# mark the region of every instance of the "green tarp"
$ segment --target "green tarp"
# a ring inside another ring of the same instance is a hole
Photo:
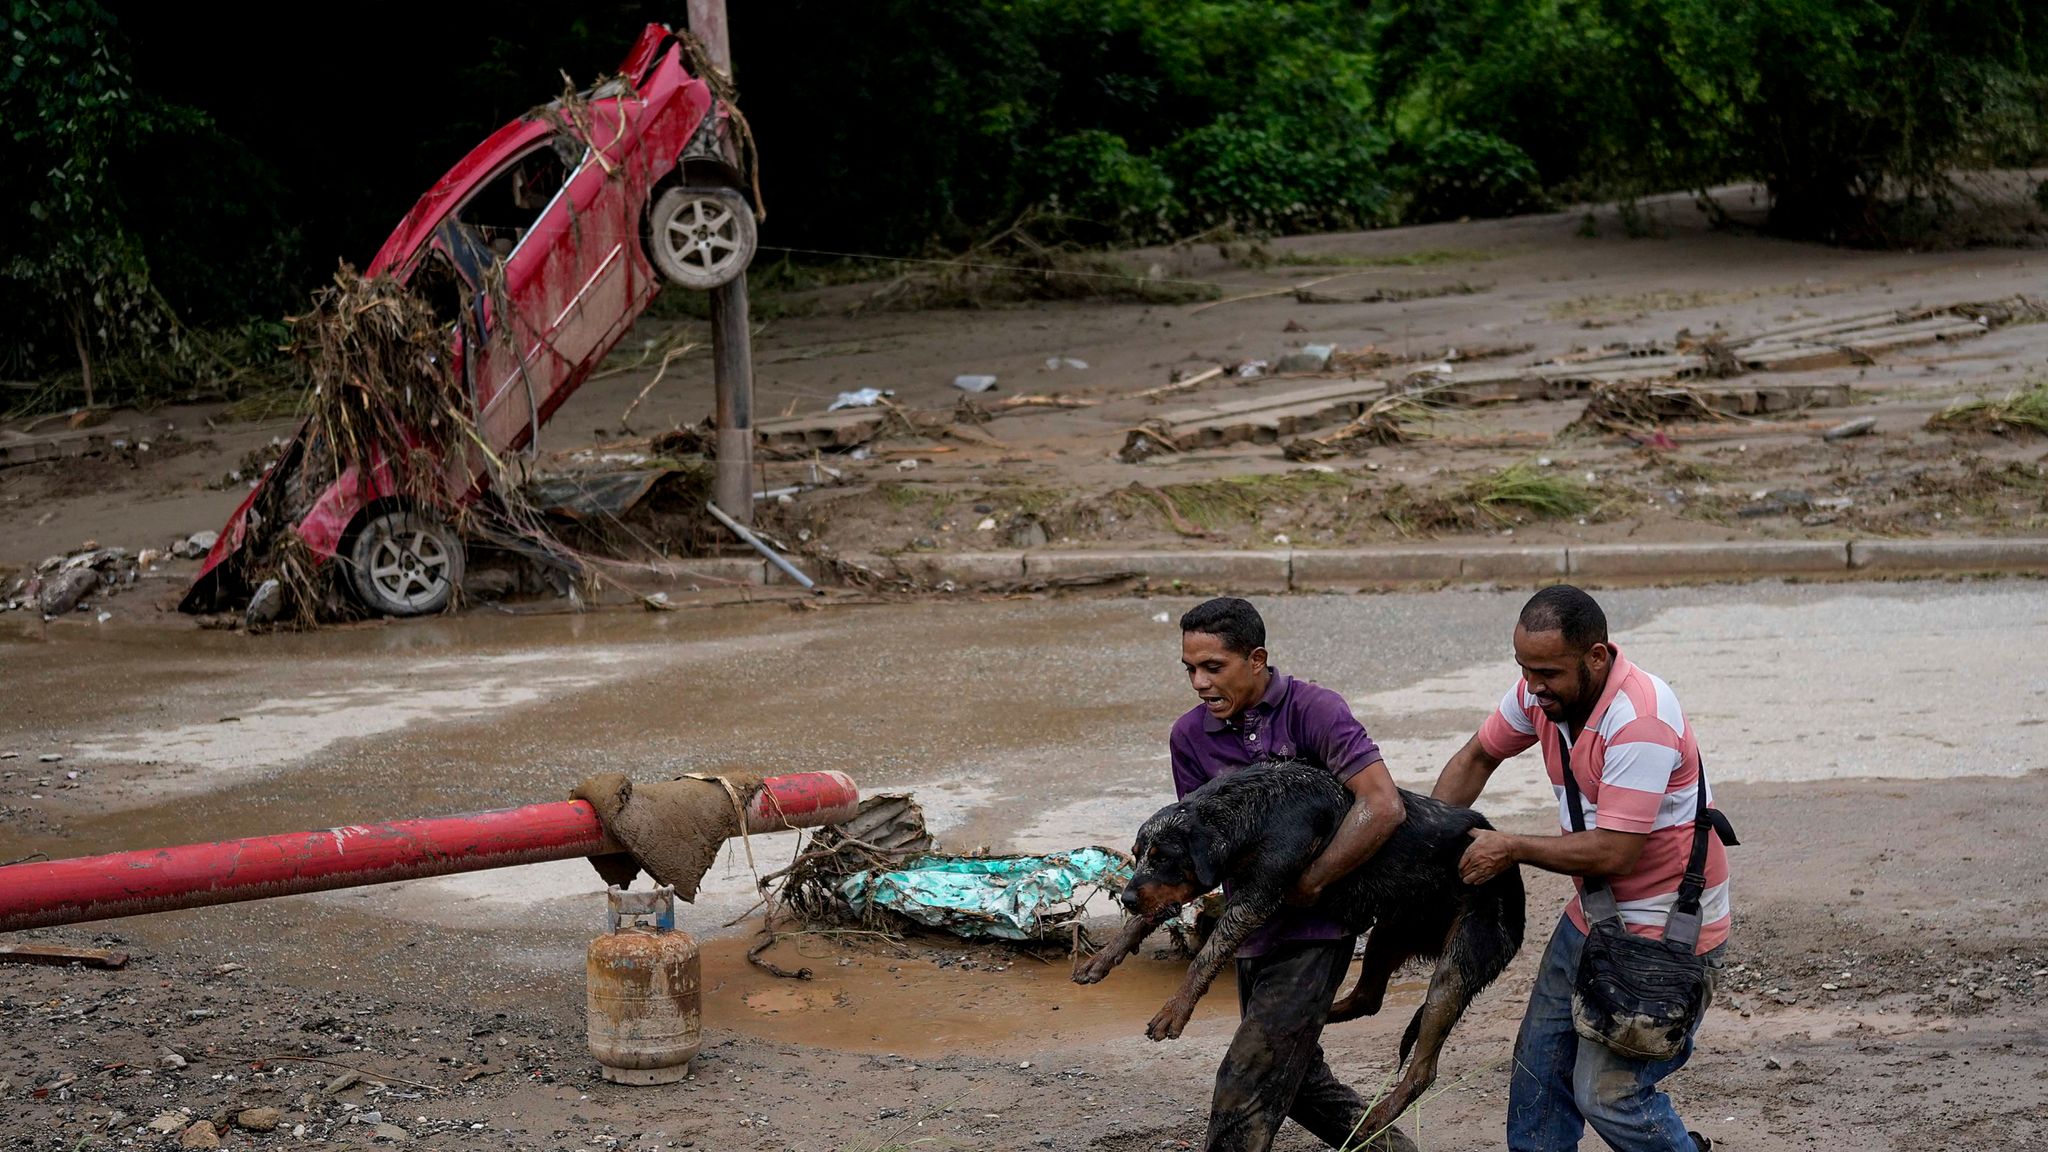
[[[1036,939],[1077,910],[1089,887],[1113,893],[1129,881],[1133,867],[1125,856],[1096,846],[1063,853],[1029,856],[973,857],[930,855],[915,858],[899,869],[859,873],[840,883],[840,894],[859,912],[882,908],[966,938]]]

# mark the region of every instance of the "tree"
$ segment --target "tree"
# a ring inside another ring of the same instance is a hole
[[[152,285],[143,247],[126,225],[127,211],[113,172],[117,160],[153,134],[204,123],[197,113],[164,105],[137,92],[112,42],[113,19],[92,0],[9,0],[0,27],[6,59],[0,70],[0,121],[12,145],[12,156],[0,169],[0,210],[6,247],[0,250],[0,276],[17,283],[28,301],[48,301],[48,306],[18,317],[17,339],[48,345],[60,325],[78,362],[86,404],[95,402],[95,351],[178,340],[175,318]]]

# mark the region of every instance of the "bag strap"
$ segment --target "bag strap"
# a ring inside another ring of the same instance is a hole
[[[1618,905],[1604,877],[1581,877],[1581,903],[1591,926],[1613,921],[1616,929],[1620,929]],[[1565,725],[1556,725],[1562,751],[1562,774],[1569,804],[1569,818],[1573,832],[1586,832],[1586,826],[1581,793],[1576,780],[1573,765],[1574,742]]]
[[[1707,802],[1708,789],[1704,765],[1704,756],[1700,754],[1696,784],[1697,793],[1692,846],[1676,900],[1668,916],[1664,937],[1667,943],[1690,950],[1696,945],[1701,927],[1701,900],[1706,884],[1705,869],[1708,850],[1708,837],[1716,826]]]
[[[1703,755],[1699,759],[1693,838],[1685,872],[1672,909],[1667,915],[1664,940],[1673,947],[1691,951],[1697,943],[1701,926],[1701,903],[1705,888],[1708,836],[1726,821],[1707,805],[1708,792]],[[1582,877],[1582,906],[1591,925],[1613,920],[1619,928],[1619,908],[1605,877]],[[1583,803],[1572,762],[1575,744],[1566,727],[1556,726],[1563,751],[1563,777],[1569,803],[1569,816],[1573,832],[1586,832]]]

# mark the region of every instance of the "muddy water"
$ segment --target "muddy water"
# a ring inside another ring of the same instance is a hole
[[[0,860],[38,851],[70,855],[561,798],[581,775],[611,768],[649,777],[689,771],[847,769],[868,791],[913,790],[947,847],[1027,851],[1127,842],[1141,818],[1170,797],[1163,734],[1188,701],[1171,617],[1187,600],[916,604],[799,615],[781,608],[520,618],[484,616],[270,638],[57,626],[42,640],[0,639],[0,752],[19,752],[0,784]],[[2037,726],[2048,721],[2048,593],[2035,583],[1619,591],[1603,594],[1624,651],[1674,683],[1722,781],[2016,773],[2048,766]],[[753,874],[786,863],[797,837],[783,834],[729,846],[684,922],[707,941],[707,1004],[714,1025],[866,1051],[1133,1034],[1163,999],[1179,966],[1140,960],[1095,990],[1066,985],[1064,967],[1017,956],[1004,972],[833,950],[804,985],[776,981],[740,962],[730,922],[752,904]],[[349,978],[339,958],[359,951],[482,997],[577,996],[583,945],[602,920],[599,882],[580,860],[130,921],[121,930],[168,946],[264,950],[267,962],[328,980]],[[1346,692],[1405,784],[1421,788],[1514,680],[1506,639],[1520,595],[1461,592],[1362,598],[1304,597],[1265,600],[1276,665]],[[1502,768],[1482,805],[1494,813],[1543,810],[1551,801],[1532,758]],[[1202,1011],[1227,1018],[1232,997],[1219,987]]]

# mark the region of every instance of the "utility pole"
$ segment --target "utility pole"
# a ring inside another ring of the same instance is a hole
[[[742,525],[753,524],[753,373],[747,280],[744,272],[731,282],[712,291],[710,300],[716,404],[714,503]],[[733,70],[725,0],[687,0],[688,29],[704,45],[712,64],[731,78]]]

